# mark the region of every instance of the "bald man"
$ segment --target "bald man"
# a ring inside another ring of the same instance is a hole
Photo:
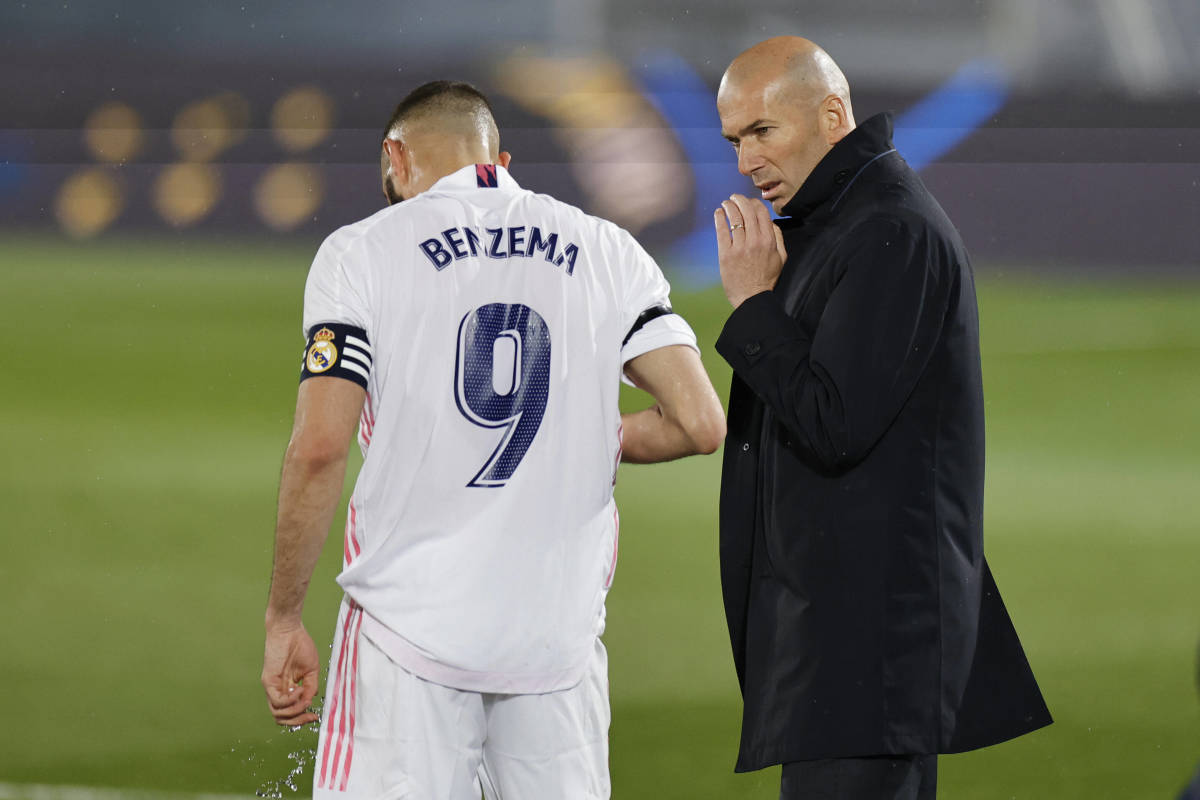
[[[521,189],[511,177],[487,98],[467,84],[440,81],[419,87],[402,101],[386,127],[381,147],[382,185],[390,207],[330,235],[314,259],[304,294],[303,329],[307,338],[293,432],[282,471],[262,680],[272,714],[282,726],[318,721],[309,706],[318,689],[318,655],[300,617],[309,582],[341,493],[350,438],[356,427],[364,461],[348,505],[340,584],[345,591],[336,629],[314,772],[315,799],[396,797],[447,800],[609,797],[607,668],[603,643],[604,603],[617,564],[618,517],[612,494],[617,460],[648,463],[715,451],[724,435],[723,410],[700,362],[694,333],[670,308],[669,287],[656,264],[625,230],[546,196]],[[657,405],[622,416],[617,405],[620,377],[650,393]]]
[[[722,283],[733,310],[716,345],[733,369],[721,495],[721,569],[727,620],[745,704],[738,771],[783,764],[781,798],[932,798],[936,789],[936,754],[974,750],[1048,725],[1049,715],[983,556],[984,425],[976,298],[966,251],[953,225],[891,143],[891,116],[877,115],[856,126],[846,78],[828,54],[804,38],[770,38],[736,57],[722,79],[717,101],[723,134],[736,151],[739,169],[781,217],[774,225],[763,202],[735,194],[714,211]]]

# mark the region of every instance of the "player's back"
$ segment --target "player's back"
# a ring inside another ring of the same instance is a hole
[[[611,488],[620,451],[618,392],[623,361],[656,346],[683,340],[686,325],[655,318],[670,291],[656,266],[626,232],[560,201],[520,189],[501,167],[481,165],[457,171],[417,197],[334,233],[319,252],[306,293],[305,328],[333,319],[358,326],[367,340],[359,350],[369,354],[368,398],[360,433],[365,459],[351,503],[346,568],[338,580],[376,623],[409,668],[433,680],[482,691],[543,691],[571,684],[602,621],[603,598],[615,567],[617,526]]]

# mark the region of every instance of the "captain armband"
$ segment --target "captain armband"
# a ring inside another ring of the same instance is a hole
[[[310,329],[304,353],[300,381],[317,376],[340,377],[356,383],[366,389],[372,365],[373,353],[365,331],[355,326],[339,323],[319,323]]]

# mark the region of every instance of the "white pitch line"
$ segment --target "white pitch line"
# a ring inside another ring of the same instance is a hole
[[[179,792],[145,789],[130,789],[65,785],[23,784],[0,783],[0,800],[259,800],[255,795]]]

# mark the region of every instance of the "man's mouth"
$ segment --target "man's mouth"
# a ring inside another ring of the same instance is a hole
[[[771,181],[755,185],[760,191],[762,199],[767,200],[772,199],[773,194],[782,183],[779,181]]]

